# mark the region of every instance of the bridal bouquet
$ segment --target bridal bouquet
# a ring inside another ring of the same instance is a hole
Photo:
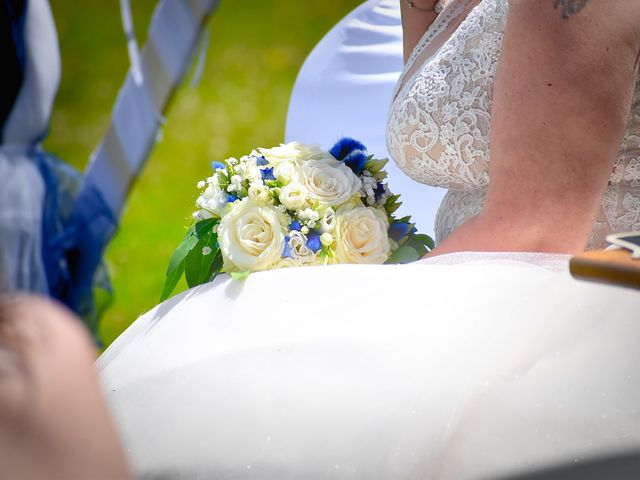
[[[190,288],[209,281],[222,271],[241,278],[251,272],[285,267],[342,263],[372,264],[405,263],[417,260],[434,246],[430,236],[417,233],[409,217],[395,218],[394,213],[399,206],[399,195],[393,195],[385,182],[386,174],[383,169],[387,161],[373,158],[361,143],[349,138],[342,138],[327,152],[317,146],[293,142],[269,149],[259,148],[245,156],[212,163],[213,175],[198,184],[200,194],[196,202],[197,210],[193,215],[194,222],[171,259],[161,300],[169,297],[183,273]]]

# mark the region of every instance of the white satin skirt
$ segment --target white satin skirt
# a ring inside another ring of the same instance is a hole
[[[432,479],[502,478],[561,465],[587,463],[605,457],[640,452],[640,291],[574,280],[567,271],[568,256],[457,253],[406,266],[342,266],[294,268],[253,274],[243,282],[224,277],[176,296],[139,318],[97,361],[101,380],[134,469],[140,478],[214,479]]]

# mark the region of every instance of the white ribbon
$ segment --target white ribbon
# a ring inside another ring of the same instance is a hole
[[[210,28],[206,27],[201,37],[200,42],[196,66],[193,74],[191,80],[190,85],[193,89],[197,86],[201,78],[204,69],[209,42],[210,32]]]
[[[136,85],[142,85],[144,80],[143,75],[139,49],[135,34],[133,19],[131,11],[130,0],[120,0],[120,4],[122,21],[127,43],[127,47],[131,65],[131,70],[133,79]]]

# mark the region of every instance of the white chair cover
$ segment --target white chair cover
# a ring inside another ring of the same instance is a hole
[[[340,21],[318,44],[306,60],[297,78],[290,101],[285,136],[287,141],[296,140],[307,143],[319,143],[328,149],[341,136],[350,136],[362,142],[370,152],[380,158],[388,157],[385,139],[387,113],[393,89],[403,67],[402,48],[402,31],[398,0],[368,0]],[[390,162],[387,167],[390,189],[402,196],[403,205],[398,211],[401,215],[411,215],[419,231],[433,236],[433,227],[436,211],[446,190],[423,186],[412,180]]]
[[[205,22],[217,4],[218,0],[161,0],[155,9],[149,30],[148,39],[141,56],[142,75],[134,77],[130,70],[120,91],[113,111],[111,123],[106,135],[93,154],[75,199],[69,216],[56,236],[57,242],[45,249],[45,261],[52,296],[59,299],[84,318],[87,323],[95,327],[99,313],[93,292],[95,279],[102,276],[100,267],[103,252],[116,230],[119,217],[133,181],[138,177],[153,146],[163,119],[162,115],[172,94],[186,73]]]
[[[87,185],[96,188],[114,213],[119,216],[132,183],[140,173],[155,141],[163,120],[162,115],[171,96],[181,81],[191,63],[204,24],[218,4],[218,0],[162,0],[155,9],[149,30],[148,40],[141,53],[142,75],[142,84],[138,85],[131,70],[120,92],[113,110],[111,124],[107,133],[93,154],[85,176]]]

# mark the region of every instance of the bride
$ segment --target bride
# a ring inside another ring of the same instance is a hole
[[[640,324],[638,291],[572,280],[567,270],[568,253],[603,246],[606,233],[640,228],[640,91],[637,72],[640,47],[640,4],[623,0],[451,0],[435,10],[433,0],[401,0],[406,52],[411,52],[390,106],[387,143],[395,163],[415,180],[449,189],[436,218],[437,247],[426,260],[409,265],[305,267],[257,273],[241,283],[222,278],[174,297],[137,320],[98,360],[101,380],[135,471],[142,478],[502,478],[564,466],[581,469],[583,479],[602,458],[636,458],[640,450]]]

